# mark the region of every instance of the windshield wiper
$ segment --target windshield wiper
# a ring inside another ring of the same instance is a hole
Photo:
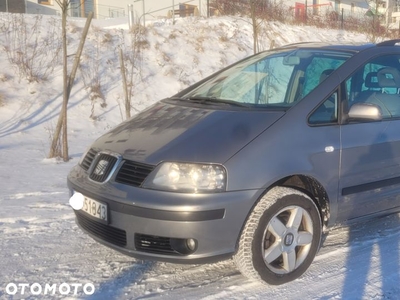
[[[221,99],[214,97],[196,96],[192,96],[194,97],[187,98],[187,100],[198,103],[202,103],[221,104],[234,106],[241,107],[252,108],[252,105],[238,102],[231,100]]]

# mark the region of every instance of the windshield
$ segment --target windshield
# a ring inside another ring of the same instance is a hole
[[[278,51],[268,51],[249,58],[216,75],[204,83],[179,97],[193,101],[197,101],[217,103],[233,104],[247,106],[290,107],[309,93],[350,57],[350,53],[345,52],[308,49],[285,49]]]

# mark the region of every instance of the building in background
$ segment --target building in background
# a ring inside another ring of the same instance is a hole
[[[128,10],[131,9],[135,22],[141,22],[161,18],[172,17],[203,16],[212,15],[216,13],[212,6],[207,15],[207,4],[213,0],[149,0],[71,0],[69,15],[72,17],[86,17],[90,11],[94,11],[94,18],[99,19],[119,18],[128,17],[129,13]],[[400,0],[282,0],[282,4],[292,7],[293,15],[299,19],[303,18],[308,14],[317,14],[325,10],[329,10],[339,15],[359,17],[369,11],[380,15],[383,17],[385,25],[389,25],[392,27],[400,28]],[[38,14],[55,15],[61,15],[61,10],[55,0],[0,0],[0,12],[8,12]],[[240,0],[244,2],[250,0]]]
[[[200,15],[207,16],[207,0],[193,0],[189,1],[167,0],[71,0],[70,11],[69,15],[72,17],[86,17],[90,11],[93,11],[95,18],[100,19],[116,18],[128,16],[128,7],[130,4],[133,9],[135,19],[142,19],[144,15],[146,20],[150,20],[165,17],[173,10],[179,10],[182,5],[191,7],[195,7],[199,14]],[[10,2],[14,2],[19,1],[26,2],[26,12],[33,14],[46,14],[61,15],[61,10],[55,0],[8,0]],[[0,0],[0,3],[5,2],[6,0]],[[175,14],[179,17],[179,12]],[[0,11],[6,11],[5,9]]]
[[[26,11],[26,1],[24,0],[0,0],[0,12],[22,13],[25,13]]]
[[[398,24],[397,28],[400,28],[400,0],[396,0],[391,4],[393,4],[392,9],[392,16],[391,14],[392,19],[391,22],[396,24],[396,25]]]
[[[55,15],[61,15],[61,11],[60,7],[56,4],[54,0],[25,0],[26,4],[26,13],[33,14]]]

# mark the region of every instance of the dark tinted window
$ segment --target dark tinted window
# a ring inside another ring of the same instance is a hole
[[[384,119],[396,118],[400,117],[400,55],[386,55],[372,60],[367,63],[358,70],[346,81],[347,95],[349,102],[349,107],[355,103],[368,103],[376,105],[380,107]]]
[[[314,125],[325,124],[336,124],[338,120],[338,94],[339,93],[335,92],[322,103],[311,115],[309,119],[309,123]]]

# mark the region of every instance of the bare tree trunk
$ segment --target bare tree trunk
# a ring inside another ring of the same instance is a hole
[[[272,40],[270,43],[270,49],[274,49],[275,47],[275,40]]]
[[[93,18],[93,12],[90,12],[87,17],[87,18],[80,42],[75,58],[74,63],[71,70],[71,74],[69,75],[68,84],[68,100],[70,95],[72,87],[76,74],[79,65],[80,59],[86,39],[90,26],[92,18]]]
[[[255,0],[251,0],[250,2],[250,6],[251,20],[253,32],[253,48],[254,54],[258,53],[259,51],[259,46],[258,42],[259,36],[259,29],[261,24],[257,19],[257,9],[259,9],[259,3]]]
[[[62,9],[63,14],[62,17],[62,28],[63,50],[63,103],[55,131],[54,133],[49,155],[49,158],[55,157],[59,155],[57,152],[57,146],[60,139],[61,129],[62,131],[62,155],[64,162],[69,160],[68,150],[67,127],[67,106],[74,79],[78,68],[80,58],[86,38],[90,25],[93,16],[93,12],[89,13],[78,49],[76,54],[74,64],[70,75],[68,78],[67,65],[67,53],[66,32],[66,28],[67,10],[69,5],[69,1],[63,0],[65,2],[57,2]]]
[[[119,49],[119,55],[121,72],[123,84],[124,93],[125,97],[125,109],[126,119],[129,119],[131,116],[130,111],[131,107],[130,102],[130,98],[128,92],[126,75],[125,66],[124,62],[123,53],[122,49]]]
[[[62,154],[64,161],[68,161],[68,150],[67,137],[66,118],[67,102],[68,100],[66,90],[67,92],[67,55],[66,32],[66,26],[67,10],[69,5],[69,1],[65,0],[56,0],[57,4],[61,7],[62,13],[62,44],[63,52],[63,103],[58,122],[54,132],[53,137],[52,143],[50,149],[49,158],[53,158],[61,154],[57,152],[61,149],[56,149],[60,139],[61,128],[63,130],[63,144],[62,146],[63,150],[66,149],[66,155],[64,155],[64,150]]]
[[[254,54],[258,53],[258,27],[256,23],[256,19],[255,19],[254,15],[252,15],[252,19],[253,35],[253,48]]]
[[[67,115],[68,93],[68,73],[67,66],[68,68],[67,59],[67,50],[66,31],[66,27],[67,11],[65,8],[62,15],[62,29],[63,51],[63,101],[61,117],[63,121],[62,124],[63,129],[62,140],[62,155],[65,162],[69,160],[68,150],[67,127]]]

